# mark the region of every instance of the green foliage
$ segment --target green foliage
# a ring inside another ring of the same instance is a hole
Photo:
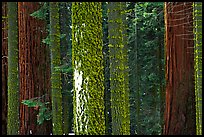
[[[129,63],[130,67],[130,84],[131,120],[131,134],[135,134],[135,131],[139,135],[143,134],[148,135],[155,134],[161,134],[161,130],[162,126],[160,124],[158,125],[155,123],[160,123],[160,117],[162,114],[158,108],[160,108],[160,92],[162,92],[160,88],[160,81],[162,81],[161,87],[165,85],[164,70],[164,34],[163,3],[157,2],[138,2],[134,3],[129,3],[128,8],[135,10],[129,13],[128,20],[129,29],[128,30]],[[161,45],[161,56],[159,59],[159,49]],[[159,63],[163,64],[161,70],[159,68]],[[138,85],[134,84],[138,82]],[[139,104],[139,110],[137,109]],[[137,120],[138,116],[140,118]],[[139,114],[136,112],[139,111]],[[137,30],[135,33],[135,29]]]
[[[37,97],[33,98],[32,98],[28,100],[23,100],[21,103],[28,106],[29,107],[33,107],[38,110],[39,110],[39,112],[37,116],[37,122],[40,126],[44,121],[45,120],[50,120],[52,115],[51,112],[47,106],[50,102],[42,102],[40,99],[40,97],[35,98]]]
[[[44,43],[48,45],[50,44],[50,36],[49,35],[44,39],[42,39],[42,43]]]
[[[44,2],[40,9],[36,11],[29,15],[31,16],[38,19],[45,20],[46,20],[46,18],[48,15],[49,14],[48,11],[49,8],[47,7],[49,7],[47,2]],[[40,3],[41,5],[41,2]]]
[[[42,42],[48,45],[50,45],[50,35],[48,35],[44,40],[43,38]],[[62,39],[66,37],[66,34],[60,34],[60,39]]]
[[[55,69],[55,71],[61,71],[63,73],[69,73],[73,72],[73,68],[71,67],[67,67],[69,66],[65,64],[65,65],[60,66],[56,66]]]

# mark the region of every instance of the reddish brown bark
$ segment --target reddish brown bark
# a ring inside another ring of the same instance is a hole
[[[20,2],[18,3],[19,35],[19,59],[20,81],[20,101],[30,99],[34,97],[40,97],[46,94],[49,95],[49,91],[50,85],[50,72],[48,48],[45,44],[42,43],[42,39],[43,39],[47,36],[45,29],[46,25],[45,21],[34,18],[29,15],[40,8],[38,2]],[[51,122],[45,122],[41,125],[37,125],[37,112],[32,107],[30,108],[22,104],[20,106],[20,134],[23,135],[34,134],[50,134],[51,126]],[[49,101],[49,96],[48,97],[45,101]]]
[[[192,19],[192,2],[169,2],[165,4],[165,10],[166,44],[166,101],[165,116],[164,114],[165,119],[165,123],[164,127],[163,134],[168,135],[194,135],[196,130],[195,117],[195,108],[194,85],[194,57],[194,53],[193,46],[194,46],[192,28],[193,24]]]
[[[7,2],[2,2],[2,124],[2,135],[6,135],[7,133],[7,84],[8,68],[7,56],[8,54],[8,31],[7,26],[8,28],[7,21],[8,23],[7,16]]]

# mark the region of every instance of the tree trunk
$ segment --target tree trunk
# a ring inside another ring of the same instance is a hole
[[[7,2],[2,2],[2,135],[6,135],[7,133],[7,101],[8,98],[7,93],[8,93],[7,90],[8,67],[8,18],[7,13],[8,9],[7,6]]]
[[[8,4],[8,113],[7,120],[8,118],[7,129],[7,134],[10,135],[18,135],[19,133],[19,80],[18,57],[18,27],[17,9],[17,3],[15,2],[10,2],[6,3]]]
[[[68,68],[72,67],[71,58],[71,27],[70,29],[71,23],[71,2],[63,2],[58,4],[60,4],[60,32],[61,34],[65,34],[65,37],[60,40],[60,48],[62,64],[64,69],[68,69]],[[68,72],[63,72],[62,75],[62,111],[63,117],[63,132],[66,136],[67,135],[71,132],[72,127],[73,111],[72,95],[71,91],[73,88],[72,77],[73,79],[72,71]]]
[[[195,99],[194,90],[195,92],[194,85],[194,56],[193,58],[194,53],[193,46],[194,46],[192,28],[193,30],[192,13],[192,2],[165,2],[165,16],[166,38],[166,105],[164,117],[165,117],[165,121],[164,130],[163,134],[168,135],[195,135],[196,128],[195,119]]]
[[[195,70],[195,87],[196,105],[196,135],[202,135],[202,2],[194,2],[194,29],[195,39],[194,48],[195,48],[194,52]]]
[[[102,2],[103,20],[103,25],[102,23],[103,29],[103,47],[104,63],[104,72],[105,92],[104,96],[105,106],[105,119],[106,135],[111,135],[111,109],[110,94],[111,96],[110,89],[110,71],[109,64],[110,66],[109,55],[108,38],[108,30],[107,13],[107,4],[106,2]]]
[[[72,63],[74,70],[74,99],[73,97],[74,103],[74,126],[76,135],[104,135],[105,133],[104,98],[104,72],[102,48],[102,15],[101,2],[73,2],[72,5],[72,48],[73,46],[72,53]]]
[[[30,14],[38,10],[40,6],[38,2],[18,2],[18,14],[19,24],[18,22],[19,30],[19,52],[20,84],[20,101],[30,99],[34,97],[40,97],[46,94],[46,98],[43,98],[42,101],[50,101],[49,97],[50,93],[49,94],[50,82],[50,75],[49,52],[45,44],[42,43],[42,39],[46,38],[46,30],[45,32],[46,26],[45,21],[41,20],[35,18],[30,16]],[[36,135],[50,134],[51,125],[51,121],[46,121],[41,125],[37,125],[37,116],[38,112],[32,107],[29,108],[22,103],[20,106],[20,134],[23,135],[35,134]]]
[[[130,112],[129,107],[130,109],[129,100],[129,90],[128,67],[127,46],[127,34],[126,30],[127,28],[125,12],[126,3],[115,3],[112,2],[108,3],[108,28],[109,33],[110,63],[110,79],[111,99],[111,103],[112,125],[112,134],[115,135],[129,135],[130,133]]]
[[[51,58],[51,88],[52,94],[51,92],[52,104],[52,117],[53,131],[53,135],[61,135],[63,134],[62,123],[62,95],[61,91],[62,87],[61,78],[61,72],[56,70],[56,67],[58,67],[61,65],[60,56],[60,35],[59,16],[59,3],[57,2],[51,2],[50,5],[50,40]]]

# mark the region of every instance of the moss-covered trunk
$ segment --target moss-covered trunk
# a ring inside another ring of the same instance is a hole
[[[128,69],[127,45],[126,20],[126,15],[125,11],[126,3],[122,2],[116,2],[118,3],[111,2],[109,3],[108,4],[108,25],[109,37],[110,59],[110,79],[111,99],[111,103],[112,125],[112,134],[115,135],[129,135],[130,133],[130,128],[129,99],[129,90]]]
[[[52,108],[52,115],[53,131],[53,135],[61,135],[63,134],[62,127],[62,92],[61,94],[62,87],[61,76],[61,72],[56,70],[56,67],[58,67],[61,65],[60,56],[60,35],[59,16],[59,3],[57,2],[50,2],[50,36],[51,62],[51,90]]]
[[[8,113],[7,134],[10,135],[18,135],[19,133],[19,80],[18,57],[18,29],[17,6],[17,2],[10,2],[6,3],[8,4]]]
[[[72,53],[72,63],[74,70],[74,81],[73,79],[74,87],[74,105],[73,110],[74,108],[74,129],[76,135],[101,135],[105,134],[105,129],[104,106],[104,69],[103,65],[102,44],[102,15],[101,2],[73,2],[72,5],[72,48],[73,46]]]
[[[202,135],[202,2],[194,2],[193,9],[194,7],[194,37],[195,41],[194,46],[195,50],[194,51],[194,57],[195,67],[194,65],[195,71],[195,88],[196,106],[196,134],[198,135]]]

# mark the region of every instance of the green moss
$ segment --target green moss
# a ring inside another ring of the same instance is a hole
[[[110,67],[110,79],[111,93],[111,97],[112,129],[112,134],[115,135],[129,135],[130,133],[130,123],[129,104],[129,90],[128,67],[125,67],[128,65],[127,48],[126,26],[125,17],[126,19],[125,12],[125,3],[118,2],[116,3],[110,2],[108,5],[108,19],[109,37]]]
[[[195,88],[196,106],[196,134],[198,135],[202,135],[202,14],[199,13],[202,13],[202,3],[200,2],[194,2],[193,9],[194,7],[194,32],[195,36],[194,53],[194,57],[195,67],[194,65],[195,71]]]
[[[20,106],[19,97],[19,80],[18,73],[19,75],[18,66],[18,33],[17,14],[17,2],[9,2],[7,3],[8,5],[8,114],[7,133],[9,135],[18,135],[19,133],[19,104]]]
[[[53,134],[56,135],[61,135],[63,134],[62,127],[62,97],[61,88],[62,90],[61,76],[60,72],[55,70],[54,68],[61,65],[60,56],[60,36],[59,17],[59,6],[57,2],[50,2],[50,39],[51,57],[51,90],[52,108],[52,116],[53,130]]]
[[[75,66],[75,70],[78,70],[79,72],[83,72],[82,89],[78,94],[80,95],[78,98],[80,101],[76,103],[77,97],[76,99],[76,88],[74,85],[74,122],[75,134],[78,135],[86,134],[93,135],[100,135],[105,134],[105,129],[104,106],[104,78],[103,69],[104,69],[103,65],[102,44],[102,17],[101,2],[74,2],[72,6],[72,44],[73,48],[72,53],[73,56],[72,61],[73,66]],[[77,64],[74,61],[81,62],[81,66],[76,68]],[[78,109],[82,109],[81,112],[78,112]],[[80,108],[78,108],[78,104],[81,104]],[[74,79],[74,83],[77,81]],[[86,102],[83,100],[87,100]]]

